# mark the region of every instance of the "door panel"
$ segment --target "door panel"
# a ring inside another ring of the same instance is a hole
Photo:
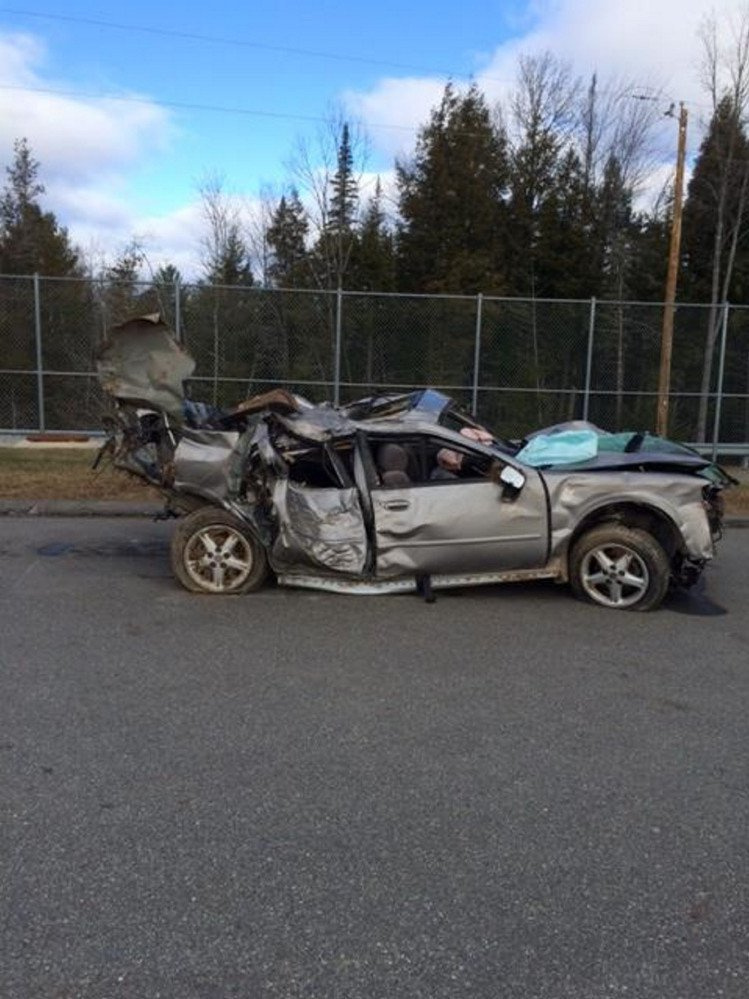
[[[546,495],[538,473],[527,469],[527,483],[512,502],[502,502],[502,487],[489,480],[433,482],[396,488],[379,488],[372,490],[377,554],[377,577],[387,577],[414,572],[423,573],[478,572],[542,567],[547,560],[548,532]]]
[[[271,562],[276,571],[298,572],[312,569],[358,576],[364,573],[368,560],[368,541],[357,489],[313,488],[282,478],[274,486],[273,501],[278,523],[278,534],[271,553]]]

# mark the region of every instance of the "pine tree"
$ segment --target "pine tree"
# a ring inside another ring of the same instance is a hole
[[[307,255],[306,241],[309,229],[309,222],[296,189],[292,188],[288,196],[282,196],[274,213],[267,234],[267,240],[271,249],[272,257],[268,270],[268,276],[275,287],[301,287],[308,283],[305,262]]]
[[[330,184],[331,189],[330,208],[328,227],[332,232],[349,233],[354,226],[359,198],[358,188],[354,174],[353,154],[349,127],[348,123],[343,123],[340,142],[337,153],[337,167]]]
[[[38,273],[48,276],[81,276],[81,269],[78,251],[71,245],[66,228],[61,227],[52,213],[43,211],[39,204],[39,198],[44,192],[44,186],[38,181],[39,163],[33,158],[26,139],[16,140],[14,146],[15,160],[6,170],[8,181],[0,199],[0,273],[13,274],[27,274]]]
[[[393,237],[387,226],[383,208],[381,183],[378,176],[374,194],[363,214],[360,229],[352,253],[349,282],[354,289],[365,291],[393,291],[395,287],[395,254]]]
[[[705,439],[707,427],[708,399],[711,386],[715,349],[718,337],[721,303],[744,295],[749,285],[749,255],[744,245],[747,213],[749,209],[749,144],[740,109],[731,96],[725,96],[718,103],[703,141],[688,188],[683,225],[683,247],[685,262],[685,289],[690,296],[710,303],[704,349],[696,437],[699,442]]]
[[[318,282],[323,287],[342,287],[348,275],[350,261],[356,238],[357,213],[359,198],[357,179],[354,174],[354,160],[349,123],[343,122],[336,152],[336,168],[329,180],[325,199],[328,207],[323,226],[312,250],[310,261]]]
[[[177,321],[177,299],[179,295],[180,307],[184,306],[187,293],[183,288],[182,276],[178,268],[170,262],[160,266],[153,275],[152,282],[153,289],[158,303],[158,310],[165,322],[175,329]]]
[[[717,107],[701,146],[688,187],[683,219],[683,255],[684,263],[683,286],[685,294],[693,301],[706,302],[711,300],[714,276],[717,269],[719,288],[726,282],[727,297],[736,301],[744,301],[749,267],[749,254],[745,251],[737,254],[731,274],[725,275],[735,226],[741,226],[740,203],[749,165],[749,139],[730,99],[724,98]],[[721,217],[725,220],[722,233],[716,231]],[[725,205],[720,205],[721,195]]]
[[[156,290],[148,286],[140,275],[145,262],[145,256],[142,246],[134,239],[123,247],[109,265],[104,268],[101,286],[101,303],[109,326],[137,316],[155,311],[158,307],[158,298]]]
[[[537,212],[537,233],[535,251],[535,293],[538,297],[559,298],[571,298],[586,297],[596,292],[597,276],[586,210],[585,184],[582,164],[576,152],[570,148],[557,164],[546,195]]]
[[[481,291],[500,292],[504,289],[502,240],[504,229],[503,197],[508,179],[506,141],[503,132],[493,126],[484,97],[474,84],[464,96],[448,83],[438,107],[432,111],[429,123],[420,131],[413,160],[396,164],[401,222],[398,235],[399,282],[404,291],[470,293]]]

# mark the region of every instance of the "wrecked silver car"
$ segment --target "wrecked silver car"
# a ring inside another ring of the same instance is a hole
[[[553,427],[517,442],[498,439],[436,390],[367,398],[341,407],[313,404],[280,388],[222,410],[187,400],[183,387],[195,365],[158,316],[146,316],[115,328],[98,361],[100,381],[116,404],[102,456],[157,487],[165,497],[167,513],[179,516],[170,549],[174,575],[189,591],[238,595],[259,588],[272,571],[280,584],[353,593],[421,592],[430,600],[433,589],[545,578],[569,583],[576,596],[608,608],[646,610],[658,607],[671,583],[687,586],[698,580],[720,534],[724,473],[688,448],[645,434],[608,434],[586,422]]]

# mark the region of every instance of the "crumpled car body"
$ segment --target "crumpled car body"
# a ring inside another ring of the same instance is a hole
[[[99,360],[102,383],[117,404],[106,449],[115,464],[154,485],[165,495],[168,510],[185,518],[172,557],[177,577],[193,591],[245,592],[272,570],[280,583],[354,593],[419,591],[431,599],[433,589],[542,578],[571,583],[577,595],[609,608],[647,609],[659,605],[669,584],[692,585],[713,555],[721,526],[721,491],[729,479],[712,464],[686,447],[643,434],[610,435],[587,423],[545,429],[549,460],[522,460],[534,438],[511,442],[494,436],[435,389],[371,397],[342,406],[316,405],[279,388],[226,411],[186,400],[182,382],[192,371],[190,361],[157,316],[116,327]],[[449,471],[439,465],[446,451],[453,456]],[[586,449],[574,451],[581,438]]]

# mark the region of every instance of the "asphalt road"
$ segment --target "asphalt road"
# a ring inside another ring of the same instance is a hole
[[[747,996],[749,988],[749,625],[747,585],[749,529],[730,533],[703,585],[649,615],[609,612],[576,602],[565,589],[546,583],[449,592],[429,606],[414,596],[352,597],[273,589],[234,599],[190,596],[171,580],[166,554],[170,526],[134,520],[0,519],[0,760],[2,764],[3,953],[0,984],[2,999],[193,999],[359,999],[568,999],[705,999]]]

